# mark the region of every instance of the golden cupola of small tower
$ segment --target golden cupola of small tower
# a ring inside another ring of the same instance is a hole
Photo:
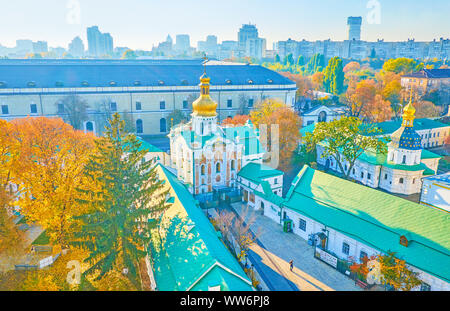
[[[213,101],[210,95],[210,78],[204,73],[200,78],[201,83],[199,84],[200,88],[200,97],[195,100],[192,105],[193,107],[193,115],[195,116],[212,117],[217,116],[216,107],[217,109],[217,103]]]

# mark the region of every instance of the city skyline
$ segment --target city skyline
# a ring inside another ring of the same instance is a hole
[[[168,4],[157,1],[146,3],[140,0],[130,0],[126,5],[120,4],[105,6],[105,1],[101,0],[91,3],[81,0],[70,0],[66,1],[44,0],[38,4],[20,0],[13,3],[2,4],[3,8],[0,12],[0,24],[9,31],[0,38],[0,45],[14,47],[16,39],[29,39],[35,41],[47,41],[50,47],[67,47],[71,40],[78,36],[87,44],[86,28],[97,24],[102,31],[111,33],[115,41],[114,46],[126,46],[132,49],[149,50],[160,42],[164,41],[169,33],[174,38],[177,34],[185,33],[190,35],[191,46],[197,46],[197,42],[212,34],[217,36],[219,42],[227,40],[237,40],[237,32],[240,26],[247,23],[256,24],[261,38],[267,38],[267,48],[271,50],[273,42],[290,38],[297,40],[326,40],[341,41],[347,39],[347,16],[363,16],[361,40],[374,41],[381,39],[388,41],[405,41],[410,38],[415,38],[417,42],[449,37],[445,30],[450,28],[450,21],[445,18],[446,7],[450,8],[450,4],[445,1],[438,0],[431,3],[401,0],[395,3],[379,0],[363,1],[349,0],[344,7],[340,1],[325,0],[318,4],[305,1],[287,1],[277,5],[263,1],[250,1],[239,3],[240,11],[226,13],[236,7],[233,0],[226,7],[211,3],[183,3],[177,0],[171,2],[171,8]],[[328,3],[326,12],[323,9],[324,1]],[[27,20],[27,28],[23,26],[22,20]],[[273,19],[266,19],[269,13],[273,15]],[[53,19],[43,17],[53,14]],[[377,2],[381,8],[377,14]],[[49,4],[53,10],[45,9]],[[392,27],[396,28],[395,32],[389,31]],[[327,22],[319,22],[321,17]],[[122,22],[116,21],[119,15]],[[257,6],[259,10],[251,10]],[[128,15],[132,11],[135,16]],[[168,14],[161,14],[162,10]],[[286,10],[287,6],[293,9]],[[21,10],[16,9],[21,5]]]

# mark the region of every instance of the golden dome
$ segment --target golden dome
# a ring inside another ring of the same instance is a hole
[[[412,104],[411,101],[404,107],[403,111],[403,115],[406,116],[412,116],[414,115],[416,110]]]
[[[200,84],[200,97],[195,100],[192,105],[193,107],[193,115],[197,116],[212,117],[217,115],[216,111],[217,103],[213,101],[209,94],[210,82],[210,78],[204,73],[200,78],[201,83]]]

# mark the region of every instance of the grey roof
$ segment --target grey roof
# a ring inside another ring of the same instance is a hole
[[[436,175],[424,178],[424,179],[439,182],[445,184],[450,185],[450,172],[448,172],[443,174],[437,175]]]
[[[419,71],[411,74],[403,75],[402,77],[423,78],[437,79],[438,78],[450,78],[450,69],[423,69]]]
[[[201,60],[77,60],[44,60],[0,60],[0,87],[7,88],[14,88],[41,87],[45,88],[66,87],[80,87],[85,86],[96,87],[125,86],[129,87],[138,86],[197,86],[204,69]],[[207,65],[207,72],[212,85],[285,85],[294,88],[294,82],[271,70],[258,65],[249,65]]]

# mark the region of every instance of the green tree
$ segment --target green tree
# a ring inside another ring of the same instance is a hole
[[[298,67],[305,65],[305,60],[303,56],[301,55],[300,55],[297,60],[297,66],[300,66]]]
[[[86,100],[77,95],[68,95],[56,102],[57,106],[61,105],[62,110],[58,110],[59,115],[68,123],[78,130],[82,129],[83,122],[87,120],[88,116],[87,114],[87,110],[89,106]]]
[[[169,130],[173,127],[171,126],[175,126],[186,121],[187,121],[187,117],[185,113],[178,109],[175,109],[168,115],[167,120],[169,120]]]
[[[72,245],[88,250],[89,256],[84,260],[91,265],[83,274],[96,276],[96,280],[101,279],[111,271],[122,272],[126,267],[128,278],[135,284],[139,285],[139,261],[147,254],[146,247],[150,241],[150,231],[157,226],[160,213],[166,208],[165,198],[167,193],[162,190],[162,182],[158,179],[156,169],[153,165],[153,161],[145,161],[146,150],[140,150],[141,144],[134,134],[127,134],[124,129],[125,125],[119,114],[115,112],[104,135],[96,141],[97,152],[91,156],[85,170],[85,176],[91,184],[96,186],[96,190],[84,189],[79,189],[81,195],[87,194],[90,199],[79,200],[79,205],[85,205],[91,208],[91,212],[78,217],[81,222],[81,229],[76,233]]]
[[[341,171],[346,179],[348,179],[356,160],[366,151],[378,153],[384,153],[387,151],[386,144],[374,136],[374,134],[380,134],[379,130],[372,126],[364,126],[361,120],[355,117],[345,117],[329,122],[321,122],[317,123],[313,132],[306,134],[304,140],[309,151],[313,151],[319,143],[323,149],[322,158],[331,157],[335,159]]]
[[[418,64],[415,60],[406,58],[399,58],[395,59],[390,59],[385,62],[383,66],[383,70],[386,72],[393,72],[399,74],[407,74],[412,72],[417,69]]]
[[[338,57],[333,57],[328,63],[327,67],[325,68],[324,75],[324,86],[326,91],[336,95],[338,95],[343,92],[344,78],[345,78],[343,70],[343,65],[342,60]]]
[[[277,54],[276,54],[274,62],[276,63],[280,63],[281,61],[280,56]]]
[[[322,71],[324,66],[325,66],[325,59],[323,54],[317,53],[318,54],[314,54],[313,56],[306,65],[306,69],[305,70],[308,75],[311,75],[317,72],[318,72]]]
[[[123,54],[121,58],[124,59],[136,59],[137,57],[136,53],[134,53],[136,52],[130,49],[129,49],[127,50],[123,53]]]
[[[292,53],[291,53],[286,56],[285,56],[284,60],[284,64],[288,66],[290,66],[294,65],[295,62],[293,57]]]

